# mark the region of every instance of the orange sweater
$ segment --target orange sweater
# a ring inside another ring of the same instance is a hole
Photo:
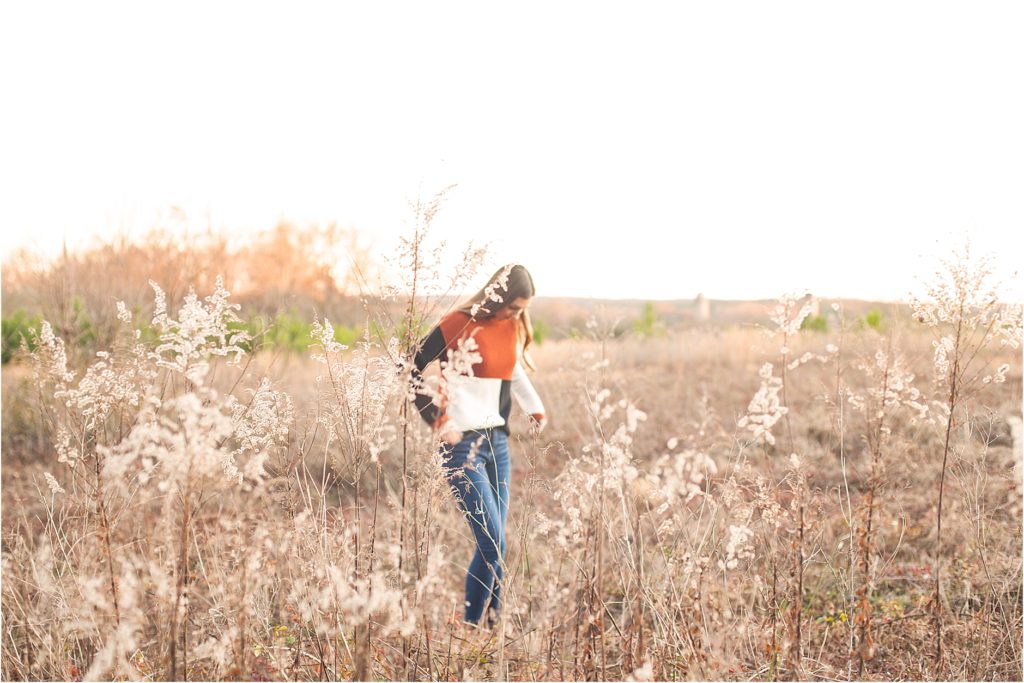
[[[540,421],[544,416],[544,407],[525,371],[518,361],[517,332],[518,321],[514,319],[502,320],[492,318],[477,320],[464,313],[456,311],[449,314],[423,339],[415,360],[418,375],[433,360],[440,360],[443,368],[452,360],[452,356],[469,338],[474,341],[481,359],[472,365],[471,373],[455,375],[448,371],[435,394],[421,390],[417,392],[416,403],[421,416],[435,429],[443,427],[462,431],[491,428],[499,428],[508,433],[508,422],[513,397],[525,412]]]

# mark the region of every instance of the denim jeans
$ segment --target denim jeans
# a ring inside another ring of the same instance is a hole
[[[458,503],[468,521],[476,542],[476,548],[467,573],[465,588],[465,622],[479,623],[485,609],[489,609],[488,620],[492,621],[500,610],[500,599],[506,536],[505,531],[509,499],[510,465],[507,436],[502,430],[465,431],[462,441],[454,445],[442,445],[442,453],[447,479]]]

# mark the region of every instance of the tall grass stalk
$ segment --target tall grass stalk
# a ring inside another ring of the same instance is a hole
[[[935,636],[934,666],[937,675],[942,675],[946,668],[944,648],[945,613],[942,591],[942,551],[945,486],[950,454],[954,451],[954,431],[966,402],[984,385],[1004,382],[1007,366],[1002,366],[993,373],[985,375],[985,362],[979,362],[981,350],[990,345],[1019,347],[1022,335],[1020,305],[1006,306],[999,301],[998,283],[993,282],[991,260],[987,257],[973,258],[968,244],[950,258],[945,259],[926,286],[925,294],[911,303],[918,321],[933,329],[940,336],[934,341],[936,385],[942,396],[944,412],[942,452],[937,494],[936,540],[933,564],[934,579],[932,601]]]

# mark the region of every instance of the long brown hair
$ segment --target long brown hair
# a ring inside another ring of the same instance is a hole
[[[457,310],[477,320],[485,320],[491,318],[499,311],[518,298],[532,299],[536,292],[532,277],[524,266],[517,264],[507,264],[494,273],[483,288],[465,301]],[[523,310],[519,318],[519,325],[517,329],[517,342],[520,348],[520,355],[525,365],[531,370],[535,369],[527,350],[533,340],[532,324],[527,310]]]

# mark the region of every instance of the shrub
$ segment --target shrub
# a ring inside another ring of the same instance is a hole
[[[824,315],[808,316],[803,322],[800,327],[801,331],[823,332],[827,332],[829,328],[827,319]]]
[[[870,309],[860,320],[861,326],[881,332],[883,330],[884,322],[884,318],[882,312],[878,309]]]
[[[550,326],[543,320],[532,319],[534,338],[534,343],[538,345],[542,345],[544,341],[550,334]]]
[[[2,363],[6,365],[23,343],[27,345],[29,351],[34,350],[33,332],[38,333],[41,318],[37,316],[29,316],[24,310],[18,310],[11,317],[2,319]]]
[[[653,302],[646,302],[643,307],[642,317],[638,320],[634,321],[632,327],[635,334],[641,338],[648,339],[657,336],[664,336],[665,330],[664,324],[658,320]]]

